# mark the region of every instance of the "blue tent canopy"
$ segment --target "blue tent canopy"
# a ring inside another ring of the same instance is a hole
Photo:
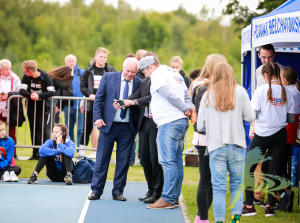
[[[300,48],[300,0],[289,0],[277,8],[273,11],[265,15],[258,17],[253,18],[251,24],[242,30],[242,48],[241,46],[242,53],[251,50],[251,48],[259,47],[259,46],[271,43],[276,47],[287,47]]]
[[[265,15],[263,15],[259,17],[253,18],[255,19],[267,17],[273,16],[274,15],[287,13],[299,11],[300,9],[300,1],[298,0],[289,0],[284,3],[271,12]]]
[[[251,44],[252,48],[271,43],[276,47],[299,47],[300,37],[300,0],[289,0],[277,8],[273,11],[265,15],[258,17],[253,18],[251,22]]]

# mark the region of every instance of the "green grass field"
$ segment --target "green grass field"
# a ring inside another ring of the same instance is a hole
[[[198,167],[188,167],[184,166],[184,179],[182,189],[182,193],[184,198],[184,202],[187,208],[187,214],[189,219],[193,222],[197,211],[196,196],[199,178],[199,174]],[[298,188],[293,188],[295,193],[294,206],[294,211],[290,213],[283,212],[279,211],[276,212],[276,216],[268,218],[264,217],[264,209],[257,205],[256,208],[258,215],[253,217],[243,217],[241,221],[243,222],[268,223],[284,223],[296,223],[300,222],[300,210],[298,204]],[[22,171],[19,177],[22,178],[29,178],[31,175],[36,165],[37,161],[21,160],[16,160],[17,165],[22,166]],[[133,166],[129,169],[127,181],[145,181],[143,170],[141,166]],[[193,135],[193,128],[191,124],[187,133],[186,142],[186,148],[189,148],[193,146],[191,143]],[[17,151],[18,156],[31,156],[32,151],[28,148],[18,148]],[[20,144],[25,141],[25,124],[23,127],[19,129],[19,135],[18,139]],[[108,180],[113,180],[115,164],[110,164],[108,176]],[[27,127],[26,141],[29,146],[31,142],[30,139],[29,128]],[[209,211],[209,218],[212,223],[213,221],[213,208],[211,207]],[[230,210],[226,210],[226,222],[231,222],[230,217]],[[45,169],[43,169],[39,175],[39,178],[46,178]],[[230,197],[230,193],[228,192],[226,198],[226,206],[229,207]],[[115,158],[115,152],[113,152],[112,158]],[[88,146],[91,147],[91,142]],[[229,190],[227,187],[227,191]]]

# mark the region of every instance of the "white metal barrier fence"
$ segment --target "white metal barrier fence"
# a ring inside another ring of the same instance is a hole
[[[35,101],[33,109],[28,107],[28,99],[20,95],[12,95],[8,101],[8,105],[7,110],[10,111],[11,109],[11,103],[12,99],[17,98],[22,98],[22,104],[18,99],[17,106],[17,110],[11,112],[17,113],[16,137],[17,141],[16,146],[18,148],[39,148],[47,139],[51,138],[52,133],[52,129],[54,125],[54,121],[56,113],[56,104],[60,109],[58,115],[59,119],[58,123],[62,123],[63,119],[67,119],[67,123],[70,123],[70,114],[71,102],[76,103],[76,107],[80,108],[80,101],[82,100],[86,102],[90,100],[89,98],[79,97],[74,97],[56,96],[52,97],[47,100],[43,100]],[[25,121],[21,127],[19,127],[19,123],[20,115],[19,111],[21,106],[23,106]],[[33,122],[32,124],[33,128],[31,133],[27,126],[30,126],[28,115],[29,108],[33,114]],[[87,110],[87,103],[84,103],[84,122],[86,124]],[[7,135],[9,134],[10,112],[8,112],[7,121]],[[86,125],[84,124],[83,128],[84,146],[86,143]],[[74,141],[75,145],[78,145],[77,138],[77,131],[74,130]],[[68,114],[63,113],[63,105],[67,103],[68,110],[67,108]],[[41,138],[40,143],[37,144],[36,141],[37,134],[41,134]],[[84,147],[79,149],[88,150],[96,150],[96,146],[90,148]],[[77,109],[76,118],[76,128],[77,130],[78,117],[80,109]],[[37,103],[42,103],[42,111],[37,110]],[[31,141],[33,142],[28,142],[27,137],[28,133],[33,135]],[[38,121],[37,117],[41,115],[42,119]],[[45,124],[49,124],[46,126],[50,129],[45,129]],[[41,127],[37,130],[36,126]],[[50,134],[46,136],[45,132]],[[95,131],[92,132],[95,134],[96,135]],[[19,135],[21,131],[22,135]],[[45,107],[48,106],[48,109]],[[39,113],[42,112],[42,115]]]
[[[47,117],[45,114],[49,112],[46,108],[46,100],[39,100],[43,102],[42,109],[42,120],[37,120],[37,115],[41,115],[37,112],[36,100],[34,104],[34,108],[28,108],[28,99],[20,95],[12,95],[8,101],[8,109],[6,110],[10,111],[11,104],[11,100],[15,98],[22,98],[22,104],[18,99],[17,111],[12,111],[17,113],[16,138],[17,142],[16,144],[16,148],[39,148],[47,139],[51,138],[52,133],[52,129],[55,123],[54,123],[56,112],[56,104],[60,108],[59,115],[59,123],[62,123],[62,119],[68,119],[67,123],[70,123],[70,112],[71,102],[76,103],[76,107],[79,108],[81,100],[85,101],[83,108],[84,110],[84,124],[83,129],[84,145],[86,145],[86,131],[87,111],[87,104],[86,102],[91,100],[89,98],[81,97],[74,97],[56,96],[49,98],[47,103],[50,104],[50,112]],[[28,132],[32,135],[31,144],[27,139],[29,122],[28,113],[28,109],[33,109],[33,132]],[[25,121],[21,127],[18,127],[19,115],[20,106],[23,106]],[[84,147],[80,147],[76,146],[76,149],[85,150],[97,150],[97,146],[93,142],[91,147],[86,146]],[[92,132],[94,137],[94,139],[98,137],[99,131],[94,128]],[[41,138],[40,143],[36,144],[36,139],[37,131],[39,135],[41,132]],[[9,132],[9,126],[10,114],[8,111],[7,123],[7,136]],[[62,110],[64,104],[67,104],[68,110],[67,116]],[[78,145],[77,138],[77,133],[74,129],[74,141],[75,145]],[[81,110],[77,109],[76,116],[76,129],[78,122],[78,116],[80,111]],[[34,128],[39,121],[41,121],[41,129]],[[137,159],[138,143],[138,137],[136,137],[136,157]],[[194,153],[184,152],[182,153],[188,155],[198,155]],[[50,123],[45,131],[45,123],[49,123]],[[187,135],[185,138],[185,148],[187,144]],[[22,131],[22,135],[20,137],[19,132]],[[45,132],[50,134],[46,136],[45,138]],[[47,118],[47,120],[44,119]]]

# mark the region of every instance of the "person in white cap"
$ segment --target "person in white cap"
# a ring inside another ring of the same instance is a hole
[[[183,179],[183,165],[182,154],[184,141],[184,137],[188,128],[189,124],[187,116],[190,116],[190,110],[192,106],[191,99],[188,94],[188,90],[181,75],[175,70],[165,65],[161,65],[156,56],[145,56],[139,62],[140,69],[145,75],[145,77],[151,77],[151,86],[150,90],[152,97],[150,106],[152,113],[154,122],[157,124],[158,128],[157,140],[158,156],[159,162],[162,166],[164,175],[164,184],[161,198],[153,204],[147,205],[147,208],[152,209],[168,209],[176,207],[175,202],[179,197]]]

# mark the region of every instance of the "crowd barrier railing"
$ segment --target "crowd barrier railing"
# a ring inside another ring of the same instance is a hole
[[[18,148],[39,148],[47,139],[51,138],[52,134],[52,129],[55,123],[56,111],[56,106],[60,107],[58,114],[58,123],[66,123],[62,120],[68,119],[68,123],[70,123],[70,114],[71,102],[76,103],[77,108],[80,108],[80,101],[82,100],[86,102],[90,100],[89,98],[81,97],[75,97],[55,96],[48,99],[48,107],[50,105],[49,111],[45,109],[46,100],[38,100],[43,102],[42,111],[37,111],[37,101],[34,101],[34,108],[28,108],[28,99],[20,95],[12,95],[8,100],[7,111],[10,111],[12,103],[11,104],[12,99],[16,98],[20,98],[22,100],[17,100],[17,111],[11,111],[17,114],[16,137],[17,141],[16,146]],[[84,103],[84,124],[83,128],[84,146],[86,143],[86,127],[87,107],[87,103]],[[28,109],[33,109],[33,131],[31,134],[29,127]],[[78,115],[81,109],[77,109],[75,122],[76,124],[76,128],[74,128],[74,142],[77,146],[77,131]],[[24,107],[23,108],[25,118],[25,122],[19,127],[20,112],[19,114],[20,105]],[[92,145],[91,148],[86,146],[80,148],[76,146],[76,149],[89,150],[96,150],[97,145]],[[9,134],[10,112],[8,112],[7,121],[7,135]],[[36,139],[38,130],[41,135],[41,143],[36,144]],[[42,120],[37,120],[38,112],[42,112],[42,114],[48,113],[48,116],[42,115]],[[68,105],[68,114],[66,115],[63,111],[63,105]],[[49,129],[47,129],[50,133],[49,137],[45,135],[45,123]],[[41,126],[41,129],[34,128],[37,126],[37,122],[43,122],[38,126]],[[28,141],[27,136],[32,134],[32,139]],[[97,132],[93,131],[94,136],[96,137],[96,133]],[[20,131],[22,135],[20,137]]]
[[[46,140],[52,138],[52,129],[55,123],[56,110],[56,106],[60,107],[58,114],[58,123],[66,123],[62,120],[68,118],[68,123],[70,123],[70,112],[71,102],[76,103],[76,107],[79,108],[80,106],[80,101],[90,101],[90,99],[85,97],[74,97],[58,96],[54,96],[48,99],[50,102],[50,113],[46,120],[43,114],[42,119],[41,129],[33,128],[33,132],[31,133],[29,128],[28,107],[28,99],[20,95],[12,95],[8,100],[8,105],[7,110],[10,111],[11,103],[12,99],[16,98],[20,98],[22,100],[22,104],[18,99],[17,107],[17,111],[12,111],[17,113],[16,139],[17,141],[16,148],[40,148]],[[87,103],[84,103],[84,125],[83,129],[84,145],[86,144],[86,125],[85,125],[87,118]],[[20,106],[23,106],[24,115],[25,117],[25,124],[24,122],[20,128],[19,125],[19,112]],[[77,131],[78,115],[81,109],[77,109],[76,116],[76,128],[74,128],[74,142],[77,146]],[[76,146],[76,149],[85,150],[97,150],[97,146],[92,141],[92,147],[85,146],[81,147]],[[33,126],[36,126],[37,122],[37,113],[40,111],[37,111],[36,100],[34,103],[34,108],[29,109],[34,109],[33,118],[34,121]],[[37,144],[35,139],[37,131],[41,131],[41,143]],[[45,131],[45,123],[51,122],[48,127],[49,136],[44,137]],[[7,136],[9,133],[9,126],[10,114],[8,111],[7,122]],[[94,128],[92,132],[94,137],[92,138],[98,137],[99,131]],[[68,114],[66,115],[63,111],[63,105],[67,105],[68,107]],[[46,100],[39,100],[43,102],[43,108],[42,113],[45,114],[46,112],[45,108]],[[138,145],[138,137],[136,137],[136,155],[137,157]],[[32,138],[31,142],[28,142],[27,135],[31,135],[32,133]],[[183,152],[184,155],[195,155],[195,153]],[[184,146],[186,149],[187,141],[187,137],[186,135]],[[22,135],[20,137],[20,131]]]

